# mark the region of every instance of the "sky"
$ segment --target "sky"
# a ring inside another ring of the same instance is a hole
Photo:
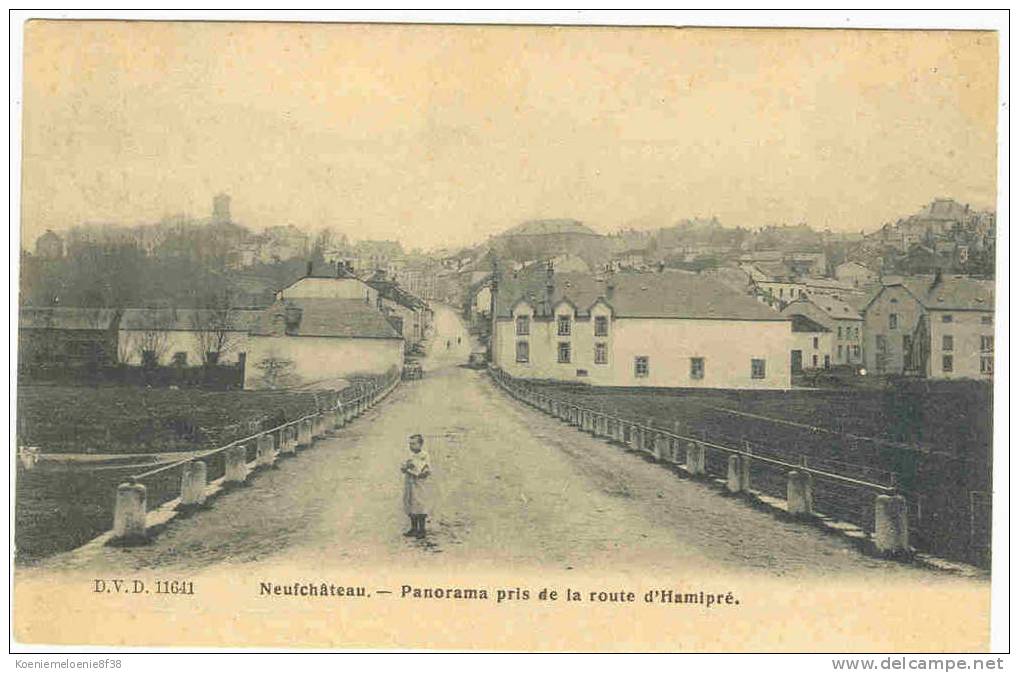
[[[233,219],[252,228],[291,224],[312,233],[326,226],[355,239],[399,239],[408,249],[473,244],[530,218],[572,217],[599,231],[667,226],[683,218],[717,216],[726,227],[805,223],[838,231],[872,230],[941,196],[989,209],[996,202],[997,36],[988,32],[419,26],[314,24],[33,21],[26,25],[22,173],[22,236],[28,244],[47,229],[64,230],[84,222],[144,223],[179,213],[207,216],[215,193],[231,194]]]

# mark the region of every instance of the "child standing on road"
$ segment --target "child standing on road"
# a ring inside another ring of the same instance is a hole
[[[430,466],[428,454],[423,449],[424,440],[421,434],[415,434],[409,437],[409,449],[412,455],[401,465],[401,471],[404,475],[404,509],[411,521],[411,527],[404,536],[420,538],[425,537],[425,524],[427,516],[427,480],[430,474]]]

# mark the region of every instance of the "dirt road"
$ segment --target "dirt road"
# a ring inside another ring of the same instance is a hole
[[[501,568],[556,569],[636,568],[650,572],[697,568],[759,572],[774,576],[820,573],[880,573],[919,576],[927,571],[869,558],[846,543],[807,526],[784,522],[610,445],[566,427],[506,397],[480,372],[463,367],[472,344],[459,319],[450,309],[437,310],[436,334],[422,380],[404,382],[391,396],[352,425],[277,468],[257,475],[249,486],[219,498],[211,509],[172,523],[150,546],[126,550],[106,548],[89,555],[66,554],[50,559],[43,567],[200,568],[216,564],[298,559],[309,566],[366,566],[380,562],[442,567],[450,564]],[[409,433],[423,433],[432,461],[435,504],[426,541],[414,541],[401,536],[408,523],[401,510],[402,476],[399,469]]]

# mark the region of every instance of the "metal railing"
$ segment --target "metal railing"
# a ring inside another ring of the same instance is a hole
[[[786,499],[786,510],[791,514],[828,516],[850,522],[867,533],[873,533],[878,549],[883,552],[899,553],[908,550],[908,533],[904,506],[896,503],[902,510],[901,516],[896,509],[893,523],[887,521],[887,500],[894,499],[904,503],[891,472],[888,485],[812,465],[804,455],[798,463],[756,452],[749,441],[744,440],[742,447],[730,446],[678,431],[679,423],[671,430],[655,426],[652,418],[645,422],[585,406],[574,401],[546,393],[495,368],[489,368],[493,380],[512,397],[584,431],[653,456],[657,461],[680,467],[693,476],[724,476],[727,489],[731,492],[764,494]],[[890,524],[896,538],[889,547],[885,529]],[[814,511],[814,502],[822,505],[824,514]],[[805,490],[798,485],[807,483]]]
[[[117,487],[112,539],[127,544],[149,538],[151,505],[178,510],[202,505],[207,498],[226,486],[244,482],[249,474],[274,465],[281,456],[296,455],[299,447],[306,447],[329,432],[352,421],[389,394],[401,382],[400,369],[395,369],[379,381],[328,392],[316,396],[316,411],[257,432],[215,448],[132,475]],[[179,482],[172,478],[179,471]]]

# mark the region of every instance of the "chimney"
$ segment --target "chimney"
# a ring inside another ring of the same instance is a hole
[[[306,268],[306,277],[310,277],[312,276],[313,266],[313,262],[309,260],[307,263]]]

